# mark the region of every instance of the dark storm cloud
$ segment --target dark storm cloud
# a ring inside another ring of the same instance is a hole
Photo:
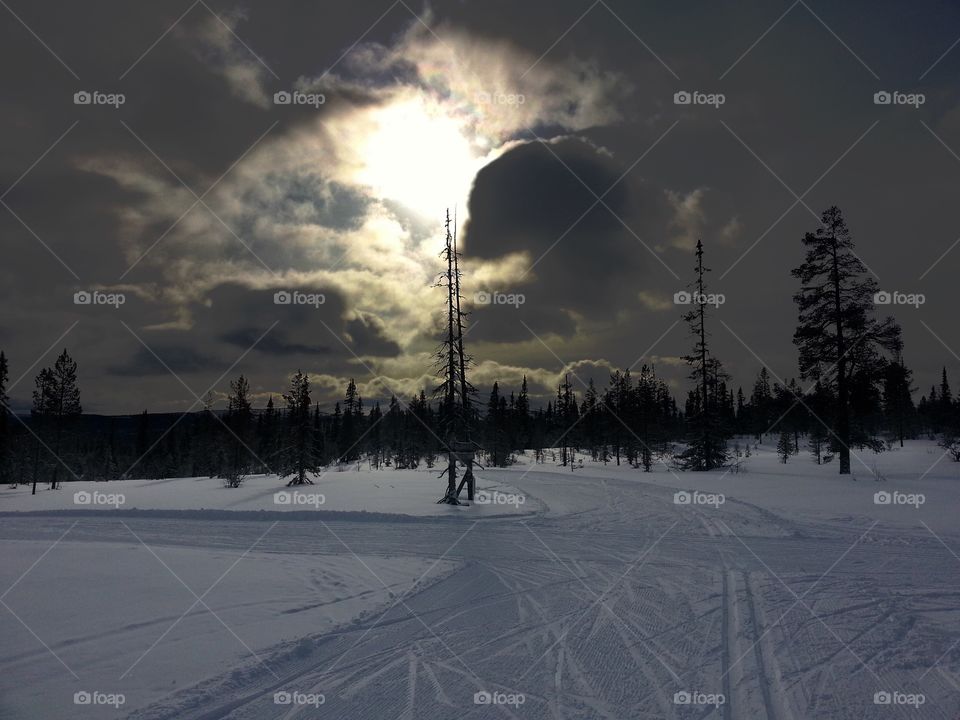
[[[143,337],[174,372],[210,372],[227,367],[236,357],[245,352],[271,363],[271,358],[285,362],[322,362],[326,369],[341,371],[351,364],[354,356],[392,356],[399,352],[398,346],[383,336],[383,325],[368,313],[351,318],[343,297],[334,290],[313,287],[253,289],[234,284],[224,284],[211,291],[203,302],[192,307],[193,321],[189,329],[148,333]],[[149,351],[139,351],[132,362],[113,370],[121,375],[154,374],[164,369]]]
[[[636,292],[646,277],[661,268],[649,249],[658,244],[673,215],[664,192],[627,176],[618,182],[626,169],[623,162],[577,138],[555,143],[521,145],[480,171],[472,195],[465,247],[469,256],[493,260],[520,251],[526,253],[522,275],[508,286],[482,288],[491,294],[491,304],[479,304],[474,311],[477,322],[476,339],[507,343],[528,339],[531,331],[569,336],[576,330],[575,315],[594,321],[638,306]],[[498,303],[494,294],[523,294],[523,304]],[[630,230],[618,218],[630,219]]]
[[[181,375],[191,375],[195,373],[206,372],[214,368],[224,366],[222,361],[195,348],[176,344],[175,338],[169,338],[154,348],[139,347],[132,356],[121,365],[108,368],[110,374],[123,377],[164,376],[171,372]]]

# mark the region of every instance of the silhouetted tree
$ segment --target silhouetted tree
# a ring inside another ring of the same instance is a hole
[[[228,447],[228,458],[221,475],[228,487],[235,488],[240,486],[245,476],[249,473],[256,459],[250,455],[249,445],[252,426],[252,406],[249,397],[249,382],[241,375],[230,383],[231,393],[229,397],[225,424],[229,434],[226,440]]]
[[[311,402],[308,376],[298,370],[292,378],[288,392],[282,395],[287,405],[286,414],[286,432],[280,455],[280,474],[282,478],[292,476],[287,486],[314,484],[308,474],[319,472],[320,467],[315,456],[312,445]]]
[[[703,243],[698,240],[696,254],[695,278],[693,282],[691,295],[693,306],[684,318],[695,340],[693,350],[683,358],[691,368],[690,378],[695,384],[687,416],[689,430],[686,449],[675,458],[681,469],[701,471],[722,467],[728,461],[727,440],[730,429],[724,426],[721,402],[726,402],[726,392],[718,398],[717,388],[725,375],[719,360],[712,356],[709,349],[709,333],[707,329],[707,310],[708,298],[705,276],[709,269],[703,263]]]
[[[794,336],[800,355],[799,363],[802,376],[835,388],[834,426],[831,431],[840,459],[840,474],[850,474],[850,447],[854,442],[866,444],[872,441],[865,428],[856,438],[851,424],[852,396],[852,380],[858,372],[862,381],[861,390],[880,380],[878,350],[891,349],[899,331],[891,317],[881,322],[873,317],[873,299],[877,285],[866,273],[866,268],[853,251],[854,243],[839,208],[831,207],[822,214],[821,225],[814,233],[807,233],[802,240],[807,249],[805,261],[791,273],[802,283],[794,298],[799,310],[799,323]]]

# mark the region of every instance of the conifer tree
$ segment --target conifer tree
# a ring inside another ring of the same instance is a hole
[[[314,452],[312,441],[311,405],[309,381],[309,377],[298,370],[292,378],[288,392],[282,395],[287,405],[286,416],[286,432],[281,451],[280,477],[292,476],[287,486],[314,484],[308,474],[319,472],[320,467]]]
[[[692,392],[688,422],[687,448],[675,459],[680,467],[685,470],[708,471],[721,467],[728,461],[727,440],[729,429],[724,426],[722,402],[726,402],[726,392],[719,396],[717,390],[725,376],[720,363],[710,352],[707,325],[707,308],[708,298],[705,276],[709,269],[704,265],[703,258],[704,254],[702,241],[698,241],[695,255],[697,260],[691,295],[693,306],[684,318],[695,340],[693,350],[683,358],[691,368],[690,379],[694,381],[695,388]]]
[[[221,472],[221,476],[228,487],[235,488],[240,486],[245,476],[249,474],[254,461],[248,448],[252,426],[252,406],[249,397],[249,382],[241,375],[230,383],[231,393],[228,399],[227,417],[225,421],[230,437],[227,438],[228,452],[227,462]]]
[[[814,233],[807,232],[802,241],[807,250],[804,262],[791,272],[802,284],[794,299],[799,309],[799,323],[793,339],[800,352],[800,370],[803,377],[819,381],[835,389],[834,425],[830,432],[840,459],[840,474],[850,474],[850,445],[875,445],[867,427],[854,428],[851,423],[852,407],[856,398],[853,393],[853,380],[859,374],[861,392],[880,380],[880,349],[892,350],[900,331],[891,317],[879,322],[874,316],[873,300],[877,285],[866,273],[866,268],[853,251],[854,243],[840,210],[832,206],[822,214],[821,225]]]
[[[912,436],[915,411],[912,398],[913,387],[911,387],[912,371],[907,368],[903,360],[902,341],[898,341],[893,351],[894,357],[886,366],[883,379],[883,404],[887,419],[888,425],[894,436],[899,442],[900,447],[904,447],[904,438]]]
[[[777,452],[781,462],[786,464],[789,458],[794,452],[795,448],[793,439],[791,434],[784,426],[780,431],[777,446]]]
[[[77,380],[77,364],[64,348],[52,368],[43,369],[37,377],[32,414],[37,421],[40,436],[44,438],[45,452],[41,455],[38,441],[35,453],[33,492],[36,491],[37,474],[42,456],[46,467],[50,468],[51,489],[57,489],[62,465],[70,471],[70,459],[65,451],[65,442],[73,426],[73,422],[82,411]]]

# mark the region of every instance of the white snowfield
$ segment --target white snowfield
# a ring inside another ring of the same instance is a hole
[[[435,503],[445,488],[445,479],[439,479],[440,468],[418,471],[385,469],[381,471],[358,470],[356,466],[339,471],[332,469],[313,478],[314,484],[290,487],[275,475],[255,475],[247,477],[239,488],[228,488],[217,478],[178,478],[158,480],[132,480],[109,482],[69,482],[58,492],[41,492],[32,496],[30,486],[0,489],[0,512],[50,510],[73,510],[85,512],[101,510],[135,510],[158,511],[177,510],[206,511],[210,516],[219,511],[261,511],[265,513],[304,513],[318,517],[335,517],[344,512],[391,515],[484,517],[494,515],[517,515],[535,513],[535,500],[531,498],[531,506],[511,501],[518,491],[495,480],[479,479],[477,489],[485,491],[481,499],[490,501],[467,508]]]
[[[479,474],[485,504],[453,508],[433,504],[444,484],[435,471],[350,470],[326,474],[297,492],[323,494],[324,501],[274,502],[274,492],[291,490],[275,477],[252,477],[239,489],[225,489],[214,478],[65,484],[62,490],[0,489],[0,638],[0,718],[264,719],[291,718],[446,720],[455,718],[680,719],[958,718],[960,704],[960,469],[934,443],[917,441],[884,454],[858,453],[851,477],[839,477],[836,463],[816,467],[804,453],[781,465],[769,447],[754,451],[739,473],[675,473],[661,465],[652,472],[587,462],[574,469],[524,463]]]

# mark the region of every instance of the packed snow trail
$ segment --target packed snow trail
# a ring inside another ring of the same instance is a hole
[[[540,502],[538,514],[475,520],[467,513],[454,518],[263,520],[248,512],[231,519],[105,513],[97,516],[9,515],[0,518],[0,536],[44,548],[76,522],[62,546],[101,549],[105,559],[119,546],[142,543],[159,553],[198,549],[247,562],[307,563],[317,571],[317,593],[339,562],[367,575],[370,587],[342,598],[349,605],[382,590],[377,607],[358,607],[357,617],[322,628],[313,620],[269,641],[270,620],[264,622],[250,655],[241,649],[229,667],[212,667],[194,682],[169,686],[160,653],[147,655],[126,678],[84,677],[86,684],[120,688],[129,699],[123,708],[77,708],[70,700],[77,684],[39,643],[0,658],[0,684],[13,718],[27,717],[21,696],[31,689],[13,685],[18,666],[60,675],[62,697],[47,697],[43,718],[128,717],[140,720],[180,719],[345,718],[357,719],[538,718],[562,719],[705,718],[791,720],[806,718],[956,718],[960,668],[960,570],[955,536],[933,536],[917,519],[914,528],[871,521],[810,523],[728,497],[722,504],[676,504],[675,490],[634,471],[485,471]],[[45,640],[69,665],[84,654],[130,650],[127,634],[148,641],[186,608],[180,595],[152,628],[124,627]],[[230,622],[245,598],[210,595],[210,608]],[[43,614],[31,614],[21,591],[6,598],[31,627],[42,626]],[[283,614],[295,618],[311,607],[309,587]],[[26,631],[8,616],[1,627],[6,635]],[[57,588],[58,606],[70,606],[70,587]],[[924,701],[918,708],[903,702],[922,693]],[[213,620],[224,644],[235,640]]]

